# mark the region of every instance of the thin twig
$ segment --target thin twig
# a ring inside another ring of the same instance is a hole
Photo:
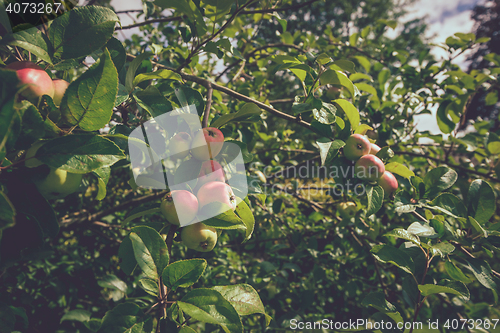
[[[211,83],[208,83],[207,86],[207,100],[205,109],[202,123],[202,127],[205,128],[208,126],[208,121],[210,116],[210,112],[211,108],[212,100],[213,89]]]
[[[182,21],[187,16],[174,16],[172,17],[162,18],[149,20],[122,27],[118,27],[114,30],[122,30],[134,28],[150,24],[156,23],[165,22]]]

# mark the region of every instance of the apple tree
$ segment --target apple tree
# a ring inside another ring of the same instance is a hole
[[[456,33],[439,46],[450,56],[439,63],[430,52],[431,45],[417,34],[426,27],[420,22],[400,22],[404,7],[388,2],[350,0],[341,5],[322,0],[245,1],[143,0],[143,11],[120,13],[136,16],[137,24],[123,26],[113,8],[93,5],[80,7],[34,26],[21,23],[0,40],[0,332],[254,332],[336,328],[335,323],[362,320],[359,332],[384,322],[383,332],[412,332],[437,321],[440,330],[492,331],[498,321],[500,223],[496,208],[499,179],[500,133],[490,131],[491,122],[469,117],[471,101],[479,90],[497,94],[500,55],[488,53],[486,67],[466,72],[456,64],[457,56],[489,40],[466,32]],[[193,105],[202,130],[169,130],[158,120],[173,110],[185,110]],[[146,147],[142,160],[162,160],[149,178],[134,166],[135,146]],[[236,146],[246,167],[229,174],[226,162],[235,156],[226,144]],[[418,125],[424,119],[432,119],[440,131],[432,133]],[[123,33],[137,26],[141,32],[125,39]],[[391,28],[402,32],[395,38],[386,37]],[[176,188],[164,174],[186,185]],[[244,174],[243,182],[231,183],[239,172]],[[208,142],[209,150],[199,148],[199,142]],[[171,158],[167,163],[161,157],[166,151]],[[140,140],[132,133],[146,133]]]

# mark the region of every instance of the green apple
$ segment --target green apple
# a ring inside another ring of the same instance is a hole
[[[83,175],[81,174],[70,173],[65,170],[58,168],[51,168],[49,173],[46,178],[34,182],[39,192],[47,199],[54,199],[63,198],[72,193],[76,191],[79,187],[83,177]]]
[[[176,134],[171,138],[168,146],[170,153],[170,159],[183,159],[189,155],[192,140],[190,135],[185,132],[181,132]]]
[[[353,134],[346,140],[346,144],[343,148],[344,157],[352,161],[356,161],[361,157],[369,153],[371,148],[371,144],[369,140],[364,136],[360,134]]]
[[[341,202],[338,206],[338,211],[340,216],[345,219],[349,219],[355,216],[357,212],[357,204],[351,201],[349,202]]]
[[[382,176],[385,171],[385,167],[383,163],[379,158],[374,155],[365,155],[360,158],[356,163],[354,169],[355,174],[357,178],[364,180],[371,181],[376,181]]]
[[[201,252],[208,252],[212,250],[215,246],[217,242],[217,231],[215,228],[211,227],[200,222],[193,224],[189,225],[183,228],[181,232],[181,238],[183,242],[188,248]]]
[[[41,161],[33,157],[37,154],[36,153],[41,146],[43,146],[44,142],[42,141],[38,141],[33,144],[27,151],[25,157],[25,166],[29,168],[34,168],[39,166],[43,164]]]

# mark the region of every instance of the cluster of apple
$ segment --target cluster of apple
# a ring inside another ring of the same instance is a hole
[[[388,198],[398,189],[398,182],[394,175],[390,172],[385,170],[385,166],[382,160],[375,155],[382,149],[377,145],[370,142],[367,137],[360,134],[352,134],[346,141],[343,151],[344,157],[349,160],[355,162],[354,169],[355,176],[360,179],[371,182],[376,182],[384,189],[384,198]],[[353,202],[344,202],[338,205],[339,214],[345,218],[351,218],[357,213],[357,205]]]
[[[188,248],[203,252],[211,251],[217,243],[218,233],[216,229],[202,223],[203,217],[216,215],[211,209],[210,204],[219,203],[234,211],[237,205],[236,198],[231,187],[225,181],[225,175],[222,167],[217,161],[213,160],[221,151],[224,140],[222,132],[216,128],[207,127],[197,131],[191,143],[191,136],[185,132],[178,133],[171,138],[169,148],[172,158],[184,158],[191,154],[196,159],[202,162],[200,171],[194,190],[174,190],[168,193],[163,199],[160,207],[160,211],[169,223],[179,226],[181,224],[186,225],[181,232],[181,239]]]
[[[52,80],[45,70],[44,70],[33,62],[24,61],[9,64],[5,69],[15,70],[21,85],[26,85],[26,88],[22,90],[20,95],[27,100],[36,104],[43,95],[47,95],[51,97],[55,105],[59,106],[66,90],[69,85],[67,81],[60,79],[56,79]]]
[[[51,97],[56,105],[60,105],[62,99],[69,85],[67,81],[60,79],[56,79],[52,80],[48,73],[33,62],[24,61],[9,64],[6,68],[15,71],[20,82],[18,86],[24,86],[20,94],[22,98],[36,104],[44,94]],[[80,185],[83,175],[68,172],[59,168],[50,167],[48,175],[43,179],[34,181],[39,191],[45,198],[50,199],[62,198],[76,191]],[[35,143],[27,150],[25,157],[25,166],[29,168],[34,168],[44,164],[34,157],[38,149],[43,145],[43,140]]]

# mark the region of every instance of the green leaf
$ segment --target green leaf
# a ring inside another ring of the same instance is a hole
[[[210,127],[219,128],[229,123],[244,120],[256,116],[260,116],[262,112],[258,106],[252,103],[246,103],[241,107],[239,111],[235,113],[225,114],[211,122]]]
[[[120,259],[120,267],[127,275],[131,275],[137,266],[137,261],[135,258],[134,251],[130,237],[127,235],[122,241],[119,248],[118,255]]]
[[[1,234],[1,230],[11,227],[15,225],[15,221],[16,213],[15,209],[13,205],[10,201],[6,194],[0,191],[0,232]]]
[[[370,126],[366,124],[362,124],[358,126],[354,132],[354,134],[358,134],[365,135],[367,131],[372,130],[374,129]]]
[[[159,297],[159,287],[157,281],[149,278],[143,278],[138,281],[139,284],[142,289],[149,294],[155,297]]]
[[[132,61],[129,66],[126,74],[125,85],[126,89],[129,93],[132,92],[134,86],[133,82],[135,78],[135,74],[138,69],[141,65],[143,61],[152,55],[152,53],[148,52],[146,52],[139,55],[134,59]]]
[[[481,225],[484,225],[494,214],[496,210],[496,203],[495,194],[490,184],[485,181],[479,179],[475,179],[470,185],[468,190],[466,203],[468,215],[474,217],[477,222]]]
[[[362,56],[354,56],[354,57],[363,68],[365,69],[366,73],[369,73],[371,68],[371,65],[369,61],[366,57]]]
[[[47,34],[54,50],[53,58],[60,59],[74,59],[88,55],[104,46],[113,34],[115,25],[119,20],[115,12],[108,8],[97,6],[86,6],[75,8],[54,20],[50,26]]]
[[[373,247],[370,252],[374,255],[376,259],[382,262],[387,263],[391,263],[395,265],[403,270],[408,273],[413,274],[414,266],[413,259],[406,253],[396,248],[389,245],[378,245]]]
[[[93,65],[77,79],[70,84],[61,102],[61,117],[63,121],[72,126],[77,126],[86,131],[94,131],[103,128],[110,120],[113,113],[114,105],[118,90],[118,73],[112,61],[109,53],[106,49],[99,61]]]
[[[191,291],[182,298],[182,300],[177,302],[180,309],[194,319],[203,322],[219,325],[223,328],[225,332],[243,332],[241,320],[237,312],[230,302],[225,299],[218,291],[210,289],[204,289],[200,288]]]
[[[16,118],[20,118],[20,117],[15,106],[15,101],[17,90],[18,79],[15,71],[0,69],[0,149],[3,149],[13,129]]]
[[[459,198],[454,195],[450,193],[440,193],[434,200],[430,202],[431,205],[440,207],[450,212],[454,215],[461,217],[465,217],[467,215],[467,211],[465,206],[463,202]]]
[[[471,297],[466,286],[462,282],[458,281],[451,281],[443,285],[437,285],[433,284],[419,285],[418,287],[424,297],[426,297],[433,294],[446,293],[454,294],[462,297],[467,300]]]
[[[143,320],[143,312],[138,305],[131,303],[124,303],[118,305],[114,308],[106,313],[102,320],[102,324],[97,333],[136,333],[151,332],[152,328],[151,318],[147,317]]]
[[[354,73],[356,72],[355,68],[355,64],[348,60],[342,59],[335,61],[331,66],[330,64],[330,68],[339,70],[343,70],[348,72],[350,73]]]
[[[353,84],[345,74],[341,72],[336,70],[329,69],[322,73],[320,81],[321,81],[321,85],[331,84],[334,85],[338,85],[344,87],[348,90],[352,97],[354,97],[354,86]]]
[[[435,231],[431,226],[426,223],[420,222],[413,222],[407,229],[408,232],[416,236],[420,237],[424,237],[433,238],[437,237],[437,233]]]
[[[483,237],[487,238],[488,236],[488,235],[487,231],[483,229],[483,228],[472,216],[468,216],[468,219],[473,228],[476,232],[477,233]]]
[[[458,177],[457,173],[454,170],[444,166],[438,167],[428,172],[424,178],[424,182],[426,190],[424,197],[430,198],[435,197],[439,193],[447,189],[453,185],[456,181]]]
[[[151,85],[144,90],[135,92],[133,95],[138,104],[142,107],[154,118],[161,115],[173,110],[173,107],[170,101],[168,101],[158,89],[157,87]]]
[[[339,149],[345,146],[345,142],[341,140],[337,140],[333,141],[323,142],[316,141],[317,145],[319,146],[321,161],[321,165],[323,166],[328,164],[338,155]]]
[[[383,235],[387,237],[392,237],[404,239],[409,241],[419,246],[421,245],[419,237],[402,228],[396,228],[385,234]]]
[[[382,206],[383,205],[384,191],[382,187],[378,185],[374,186],[370,185],[366,185],[365,187],[366,189],[366,193],[368,201],[367,207],[366,214],[367,217],[372,215],[376,213]]]
[[[430,248],[430,253],[431,251],[432,255],[439,255],[444,258],[445,256],[449,254],[455,250],[455,247],[451,244],[448,242],[440,242]]]
[[[236,213],[246,226],[245,235],[245,241],[249,240],[254,230],[255,222],[255,218],[251,210],[244,200],[240,201],[237,206],[235,211]]]
[[[498,101],[498,94],[496,91],[492,91],[487,94],[485,98],[485,104],[488,106],[496,104]]]
[[[360,123],[360,117],[359,112],[353,104],[346,100],[342,99],[337,99],[332,102],[334,103],[343,110],[349,120],[352,129],[355,130],[357,129]]]
[[[495,303],[499,302],[498,301],[498,295],[499,287],[498,283],[499,279],[493,276],[491,269],[489,265],[486,261],[479,259],[469,258],[465,261],[467,261],[469,265],[467,267],[474,275],[479,282],[484,286],[492,291],[495,299]]]
[[[106,194],[106,186],[109,180],[109,179],[111,172],[111,168],[109,167],[104,167],[93,171],[93,174],[97,177],[98,181],[98,192],[96,198],[96,200],[101,200],[105,198]]]
[[[322,103],[322,107],[318,110],[316,108],[312,110],[314,118],[320,123],[329,125],[335,123],[336,119],[336,107],[331,104],[327,103]]]
[[[184,14],[188,16],[189,20],[194,23],[196,28],[197,36],[203,36],[207,31],[207,27],[204,21],[203,16],[199,10],[196,6],[193,1],[183,0],[155,0],[154,4],[159,6],[165,9],[172,8],[179,12]]]
[[[456,124],[449,118],[448,113],[449,109],[448,108],[452,101],[448,100],[444,100],[440,105],[437,111],[436,115],[437,121],[439,128],[443,133],[448,134],[452,132],[455,128]]]
[[[97,281],[98,285],[104,288],[107,288],[113,290],[112,297],[114,301],[117,301],[123,298],[127,293],[127,284],[114,275],[113,274],[109,274]]]
[[[471,281],[452,261],[448,260],[446,261],[445,262],[445,269],[447,273],[451,278],[455,280],[460,281],[466,284],[470,283]]]
[[[60,322],[61,323],[64,321],[73,321],[84,322],[90,320],[91,314],[91,313],[85,310],[81,309],[75,309],[77,310],[72,310],[65,313],[61,319]]]
[[[52,65],[52,60],[51,58],[53,50],[52,51],[52,46],[46,35],[40,30],[36,27],[31,27],[33,28],[26,29],[13,33],[8,34],[4,36],[0,43],[2,45],[17,46],[25,50],[30,52],[35,55],[40,59]]]
[[[246,225],[235,213],[227,204],[220,202],[216,202],[205,205],[200,211],[199,214],[200,219],[205,225],[213,227],[219,229],[246,229]]]
[[[77,135],[70,135],[50,140],[39,149],[36,154],[36,158],[48,165],[56,168],[60,168],[69,172],[76,173],[87,173],[104,167],[108,167],[125,157],[124,153],[111,141],[105,138],[95,135],[79,134]]]
[[[180,75],[170,70],[165,69],[161,69],[155,72],[138,74],[134,79],[132,83],[132,88],[133,88],[142,82],[155,79],[165,79],[178,81],[182,82],[182,79]]]
[[[132,231],[129,236],[132,242],[133,252],[138,264],[146,275],[147,276],[153,279],[157,279],[162,273],[165,267],[168,265],[169,259],[166,243],[158,232],[152,228],[144,226],[141,226],[132,228]]]
[[[184,85],[176,88],[175,98],[173,98],[173,102],[174,102],[180,106],[185,107],[189,105],[194,105],[196,109],[199,116],[201,116],[205,109],[205,102],[200,92],[197,90],[191,88],[188,86]],[[182,99],[183,100],[179,100],[179,98]]]
[[[385,165],[385,167],[386,171],[388,171],[392,173],[397,174],[401,176],[409,179],[411,177],[415,176],[414,172],[410,170],[405,166],[404,165],[397,162],[392,162]]]
[[[386,300],[383,292],[371,292],[364,298],[361,304],[365,306],[371,306],[390,317],[392,319],[397,323],[404,322],[400,314],[394,305],[390,303]]]
[[[192,259],[188,260],[182,260],[172,263],[166,267],[163,271],[162,275],[163,279],[163,283],[170,289],[174,292],[178,287],[185,288],[190,287],[199,280],[205,270],[207,266],[206,260],[202,259]]]
[[[264,314],[266,318],[266,325],[269,325],[271,317],[266,314],[264,306],[256,290],[251,286],[247,284],[237,284],[239,285],[217,286],[213,287],[213,289],[219,292],[225,299],[231,303],[240,316],[255,314]]]

